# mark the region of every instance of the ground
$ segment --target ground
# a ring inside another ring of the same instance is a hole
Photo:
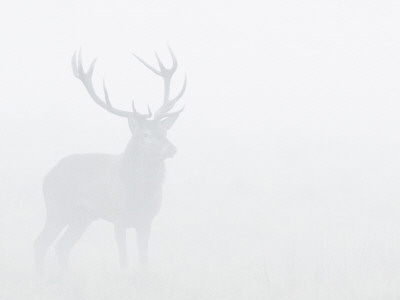
[[[399,224],[395,207],[361,206],[348,200],[332,201],[330,205],[313,201],[267,200],[261,204],[255,198],[250,206],[235,200],[231,206],[225,202],[206,202],[186,195],[185,202],[166,200],[160,214],[155,220],[151,240],[151,270],[145,277],[139,272],[134,230],[128,233],[131,266],[127,275],[119,271],[116,245],[114,241],[112,224],[100,220],[91,226],[74,249],[71,258],[71,270],[64,286],[57,285],[57,262],[51,249],[46,263],[47,273],[44,281],[38,279],[34,272],[32,243],[43,223],[44,209],[38,192],[37,199],[28,200],[20,198],[22,193],[8,193],[7,201],[3,200],[4,208],[0,214],[0,239],[1,243],[0,266],[0,291],[1,299],[156,299],[316,299],[399,299],[400,294],[399,257],[400,245]]]

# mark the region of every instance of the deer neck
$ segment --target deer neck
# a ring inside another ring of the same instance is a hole
[[[141,185],[154,188],[161,187],[165,171],[165,165],[164,160],[156,160],[153,158],[140,147],[134,139],[131,139],[122,156],[120,163],[120,175],[123,182],[129,185]]]

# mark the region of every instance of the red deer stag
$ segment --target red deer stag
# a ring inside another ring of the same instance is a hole
[[[159,211],[162,197],[162,183],[165,172],[164,160],[176,154],[176,148],[167,138],[167,132],[174,123],[182,110],[170,112],[185,90],[186,84],[186,77],[182,88],[176,97],[170,99],[170,85],[172,77],[177,68],[177,61],[173,52],[169,49],[172,59],[172,65],[169,69],[164,65],[156,54],[159,70],[153,67],[135,55],[137,59],[153,72],[163,79],[164,87],[163,104],[153,115],[149,107],[147,115],[138,113],[132,101],[132,111],[120,110],[112,106],[103,82],[104,101],[96,92],[93,86],[92,77],[96,60],[91,63],[89,69],[85,72],[82,63],[81,53],[74,53],[72,60],[73,74],[81,81],[91,97],[97,104],[112,114],[127,119],[132,136],[124,152],[120,155],[98,154],[80,154],[68,156],[60,161],[46,176],[43,183],[43,190],[47,214],[44,227],[34,243],[37,274],[43,274],[45,256],[49,247],[65,227],[68,227],[55,245],[55,251],[62,269],[67,268],[70,251],[92,221],[99,218],[110,221],[114,224],[116,241],[118,246],[121,268],[125,269],[128,263],[126,244],[126,229],[136,228],[140,264],[145,269],[148,262],[148,243],[152,220]]]

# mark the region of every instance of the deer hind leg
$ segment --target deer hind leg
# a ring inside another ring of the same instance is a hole
[[[93,221],[93,217],[92,217],[83,211],[80,211],[73,214],[71,221],[69,223],[66,231],[57,242],[55,246],[55,250],[61,267],[64,272],[68,267],[69,254],[72,248],[81,237],[86,229]]]
[[[57,237],[67,224],[66,218],[62,218],[54,216],[47,216],[46,221],[44,227],[34,242],[34,252],[36,267],[36,271],[39,276],[43,276],[44,270],[44,260],[48,249]]]

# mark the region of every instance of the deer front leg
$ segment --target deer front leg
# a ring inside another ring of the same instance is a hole
[[[114,231],[119,253],[120,266],[122,271],[126,271],[126,270],[128,263],[127,249],[126,242],[126,228],[122,224],[116,223],[114,227]]]
[[[148,224],[143,224],[139,225],[136,229],[137,237],[137,241],[139,253],[139,259],[141,267],[143,271],[147,271],[148,269],[148,244],[150,233],[151,227],[150,223]]]

